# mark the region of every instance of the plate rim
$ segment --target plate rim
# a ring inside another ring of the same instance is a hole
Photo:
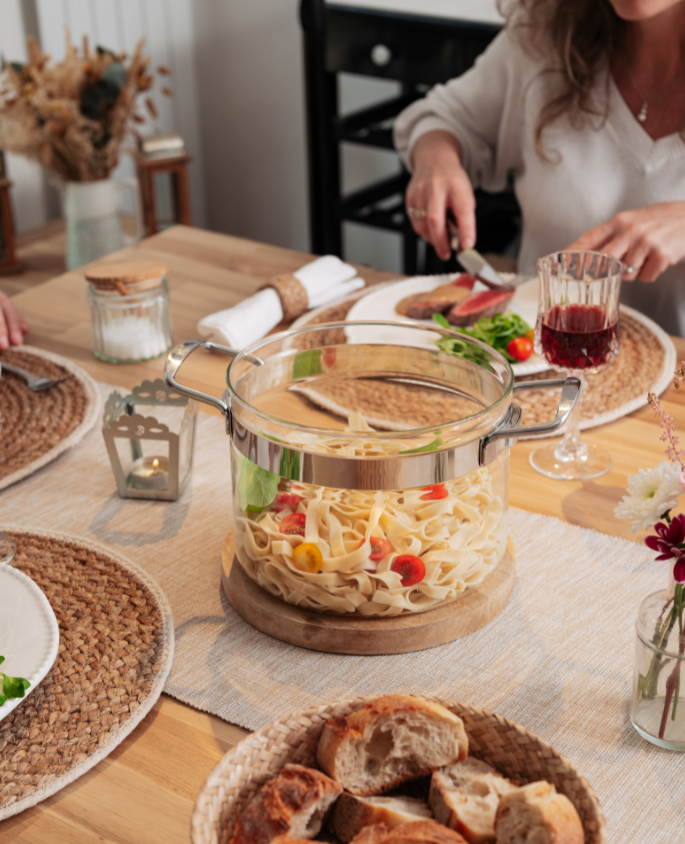
[[[48,626],[50,639],[47,653],[42,663],[31,675],[25,678],[31,683],[23,698],[16,698],[8,699],[4,704],[0,705],[0,722],[6,717],[29,696],[49,672],[57,657],[60,643],[59,626],[53,610],[45,594],[32,578],[10,564],[0,566],[0,580],[7,572],[23,583],[36,598]]]

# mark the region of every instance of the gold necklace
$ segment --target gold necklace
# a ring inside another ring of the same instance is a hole
[[[640,109],[637,115],[637,120],[642,123],[646,121],[648,113],[649,101],[642,92],[637,83],[633,74],[629,61],[626,58],[626,66],[630,80],[635,90],[642,102]],[[682,69],[682,64],[678,71],[672,79],[665,85],[658,89],[652,97],[652,101],[667,90],[675,81],[680,76]]]

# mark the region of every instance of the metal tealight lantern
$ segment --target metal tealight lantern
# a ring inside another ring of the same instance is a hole
[[[145,380],[126,397],[114,391],[106,402],[103,420],[103,434],[120,496],[126,498],[165,500],[177,500],[181,490],[191,471],[194,451],[197,410],[198,404],[175,392],[161,378],[154,381]],[[156,416],[143,415],[137,408],[156,407]]]

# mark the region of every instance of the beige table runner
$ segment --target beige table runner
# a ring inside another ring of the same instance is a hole
[[[291,710],[350,695],[393,691],[423,692],[460,700],[498,712],[545,738],[571,759],[596,790],[608,820],[610,841],[648,841],[652,844],[676,840],[685,827],[685,757],[650,746],[635,733],[628,720],[634,641],[634,620],[641,597],[664,584],[666,572],[643,546],[571,526],[551,518],[511,510],[510,526],[518,561],[518,579],[506,609],[487,627],[446,647],[400,656],[364,657],[328,655],[291,647],[253,630],[224,602],[220,585],[220,549],[231,522],[228,443],[221,418],[200,416],[194,475],[179,502],[159,503],[119,499],[99,426],[76,448],[30,478],[0,493],[0,523],[63,531],[106,544],[146,569],[166,592],[174,614],[176,635],[174,667],[164,690],[191,705],[253,730]]]

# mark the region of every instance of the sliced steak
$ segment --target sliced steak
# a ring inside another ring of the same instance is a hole
[[[437,287],[433,290],[407,297],[399,302],[395,308],[396,313],[414,319],[430,319],[435,313],[444,313],[452,306],[466,299],[469,295],[475,282],[472,277],[465,274],[454,282]]]
[[[514,291],[492,290],[487,290],[472,295],[452,307],[447,314],[447,319],[452,325],[461,326],[471,325],[484,317],[491,317],[498,313],[503,312],[514,295]]]

